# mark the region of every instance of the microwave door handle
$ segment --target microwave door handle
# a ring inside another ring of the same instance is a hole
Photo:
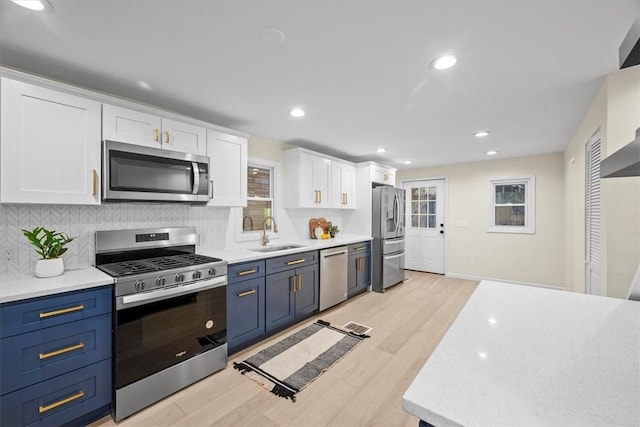
[[[192,194],[198,194],[200,177],[199,169],[198,164],[197,162],[192,162],[193,185]]]

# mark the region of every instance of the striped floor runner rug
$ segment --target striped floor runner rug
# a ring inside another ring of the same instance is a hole
[[[361,335],[334,327],[327,322],[319,321],[303,329],[298,331],[265,349],[257,353],[240,363],[234,363],[234,368],[263,386],[276,395],[295,401],[295,394],[304,388],[341,359],[364,339],[369,335]]]

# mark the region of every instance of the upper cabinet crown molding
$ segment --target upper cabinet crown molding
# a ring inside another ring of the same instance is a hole
[[[397,170],[396,168],[391,167],[374,162],[363,162],[356,165],[359,168],[366,168],[369,170],[369,174],[371,183],[383,184],[386,185],[395,186],[395,178]]]

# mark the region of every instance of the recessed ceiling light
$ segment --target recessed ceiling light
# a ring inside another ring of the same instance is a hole
[[[498,154],[497,153],[497,151],[495,150],[490,150],[486,152],[486,155],[490,155],[490,156]]]
[[[453,66],[457,61],[455,57],[451,55],[446,55],[436,59],[432,62],[432,66],[434,69],[441,70],[447,69]]]
[[[387,151],[387,149],[385,148],[381,148],[383,147],[376,149],[376,152],[379,153],[383,153]]]
[[[403,162],[405,165],[408,165],[412,163],[410,160],[407,160]]]
[[[481,131],[477,131],[472,135],[478,138],[482,138],[488,136],[490,133],[491,132],[487,130],[483,130]]]
[[[38,11],[42,11],[52,7],[48,1],[44,0],[11,0],[16,4],[31,10]]]
[[[299,118],[305,116],[305,111],[301,108],[297,107],[290,110],[290,115],[293,117]]]
[[[140,80],[139,82],[138,80],[138,86],[146,90],[150,90],[151,88],[151,86],[148,82]]]

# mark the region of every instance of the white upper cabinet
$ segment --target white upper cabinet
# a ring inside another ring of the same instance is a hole
[[[285,207],[290,208],[327,208],[331,207],[330,185],[331,175],[331,159],[322,156],[310,151],[298,148],[295,148],[284,151],[285,187]]]
[[[1,81],[0,118],[0,203],[84,204],[91,205],[100,203],[100,119],[101,103],[92,100],[3,77]]]
[[[372,163],[371,162],[370,167],[371,181],[375,183],[385,184],[386,185],[395,186],[395,175],[396,169],[389,167]]]
[[[247,207],[247,138],[211,130],[207,130],[207,154],[210,159],[210,185],[211,199],[208,206],[222,206]]]
[[[331,208],[350,209],[356,209],[355,200],[355,166],[349,163],[332,160],[331,199]]]
[[[103,139],[188,153],[202,155],[206,155],[206,129],[203,127],[157,115],[106,104],[102,105],[102,135]]]

